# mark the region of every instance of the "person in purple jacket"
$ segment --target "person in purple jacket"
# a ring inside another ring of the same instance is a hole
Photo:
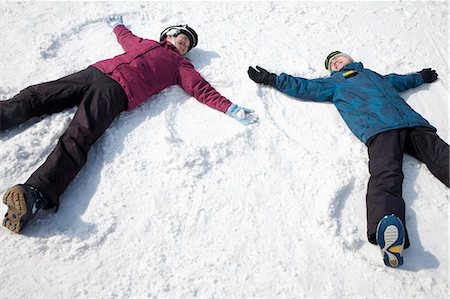
[[[257,119],[252,110],[234,104],[220,94],[197,72],[192,64],[184,55],[198,44],[198,35],[189,25],[179,25],[171,26],[162,31],[159,42],[138,37],[124,26],[122,17],[110,17],[107,24],[112,27],[119,43],[125,52],[110,59],[100,61],[77,73],[49,82],[27,87],[11,99],[0,102],[0,132],[13,127],[33,117],[59,112],[70,107],[78,106],[75,116],[44,163],[36,170],[26,182],[9,188],[4,194],[3,203],[7,205],[8,209],[3,222],[3,226],[18,234],[41,208],[59,208],[59,198],[86,162],[88,151],[118,115],[123,111],[132,109],[149,99],[153,95],[172,85],[179,85],[189,94],[201,102],[234,118],[244,125],[255,123]]]

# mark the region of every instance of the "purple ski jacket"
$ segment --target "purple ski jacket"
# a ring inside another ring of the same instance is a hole
[[[186,58],[178,54],[175,47],[170,43],[164,41],[160,43],[152,40],[144,39],[134,35],[129,29],[122,25],[118,25],[114,29],[118,42],[126,52],[113,58],[97,62],[92,65],[119,83],[124,90],[128,98],[128,110],[132,109],[149,99],[153,95],[170,86],[178,84],[190,95],[194,97],[199,101],[213,108],[225,113],[232,104],[229,100],[219,94],[195,69],[191,62]]]

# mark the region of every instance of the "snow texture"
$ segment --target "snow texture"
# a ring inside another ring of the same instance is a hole
[[[97,61],[123,53],[105,19],[111,15],[123,15],[125,24],[138,36],[157,39],[161,30],[170,25],[187,23],[199,33],[199,45],[188,56],[201,74],[222,94],[235,103],[254,109],[260,118],[259,124],[246,127],[229,117],[200,103],[176,86],[167,89],[132,111],[122,113],[90,151],[87,163],[62,197],[59,212],[43,211],[19,236],[0,228],[1,298],[138,297],[160,298],[327,297],[412,297],[445,298],[449,295],[449,244],[448,239],[449,190],[430,173],[425,165],[406,155],[404,161],[405,180],[403,185],[407,224],[412,245],[405,252],[405,265],[398,269],[385,268],[378,248],[366,241],[365,193],[369,176],[367,149],[349,130],[333,105],[297,101],[270,88],[255,84],[247,76],[247,66],[259,65],[273,72],[312,78],[329,75],[323,66],[324,56],[337,49],[348,53],[367,67],[381,73],[410,73],[430,66],[439,72],[439,81],[402,93],[409,104],[433,124],[442,138],[448,143],[449,50],[448,45],[448,1],[402,2],[43,2],[1,2],[1,73],[0,100],[7,100],[26,86],[55,79],[80,70]],[[26,180],[52,150],[75,113],[74,108],[58,114],[34,119],[0,134],[0,191]]]

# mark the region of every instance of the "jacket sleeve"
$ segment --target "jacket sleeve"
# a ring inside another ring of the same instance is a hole
[[[119,44],[121,45],[125,52],[129,51],[144,39],[134,35],[130,30],[123,25],[119,25],[114,28],[114,33],[116,34]]]
[[[225,113],[232,104],[229,100],[219,94],[200,74],[196,71],[191,63],[184,62],[180,66],[178,72],[178,83],[187,93],[195,98],[199,101],[209,106],[210,107]]]
[[[401,92],[409,89],[417,87],[423,84],[424,83],[421,75],[417,73],[413,73],[405,75],[401,75],[392,73],[384,76],[382,77],[389,82],[389,84],[393,86],[397,92]]]
[[[278,90],[291,96],[304,100],[322,102],[327,101],[331,101],[334,91],[334,86],[330,80],[330,78],[307,79],[298,77],[294,77],[288,74],[282,73],[281,75],[277,76],[275,85]]]

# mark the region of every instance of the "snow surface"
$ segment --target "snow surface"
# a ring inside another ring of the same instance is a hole
[[[180,87],[171,87],[131,112],[123,113],[92,148],[86,165],[62,197],[59,213],[44,211],[19,236],[0,229],[0,298],[135,297],[167,298],[318,297],[411,297],[444,298],[449,296],[449,190],[431,174],[423,164],[406,155],[404,162],[405,181],[403,186],[407,221],[412,246],[405,251],[405,265],[398,269],[385,268],[378,248],[366,242],[365,194],[368,177],[366,148],[348,129],[333,105],[301,102],[250,81],[246,72],[249,65],[260,65],[273,72],[312,78],[329,75],[323,67],[324,56],[338,48],[379,73],[408,73],[432,66],[439,74],[439,81],[402,93],[409,104],[437,127],[439,135],[448,142],[448,97],[449,93],[448,2],[421,2],[118,2],[1,2],[1,75],[0,100],[7,100],[26,86],[55,79],[82,69],[94,62],[120,54],[122,50],[104,19],[111,14],[121,14],[136,36],[157,39],[163,27],[186,22],[199,33],[199,46],[188,55],[199,72],[221,93],[235,103],[255,109],[260,118],[259,124],[247,127],[191,98]],[[33,120],[0,134],[0,191],[25,180],[44,161],[71,120],[75,109]]]

